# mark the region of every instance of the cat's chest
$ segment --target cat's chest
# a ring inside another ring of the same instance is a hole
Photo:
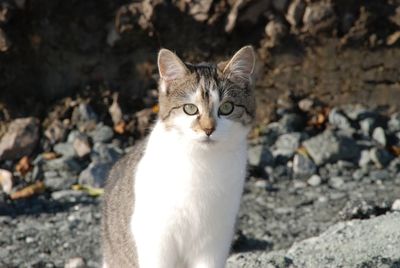
[[[192,154],[185,151],[186,150],[168,150],[168,153],[162,152],[149,152],[142,160],[138,167],[135,180],[136,180],[135,191],[138,196],[138,200],[142,198],[147,200],[147,205],[153,204],[157,206],[174,207],[190,206],[191,204],[218,203],[220,199],[225,199],[236,198],[241,189],[245,174],[246,159],[243,155],[246,151],[227,152],[215,151],[208,154]],[[149,196],[157,197],[149,200]]]

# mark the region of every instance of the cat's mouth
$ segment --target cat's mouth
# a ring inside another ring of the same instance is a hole
[[[203,144],[212,144],[216,143],[216,140],[212,138],[208,137],[205,137],[198,140],[198,141]]]

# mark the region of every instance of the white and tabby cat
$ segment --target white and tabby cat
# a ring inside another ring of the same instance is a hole
[[[255,103],[251,78],[255,62],[253,47],[247,46],[239,50],[229,61],[218,65],[206,64],[193,65],[184,63],[171,51],[163,49],[159,52],[158,63],[160,76],[159,89],[159,117],[148,139],[138,146],[137,150],[127,155],[116,164],[111,171],[108,179],[103,207],[102,235],[103,243],[103,266],[110,268],[136,267],[143,268],[223,268],[229,252],[244,182],[246,170],[247,145],[246,138],[255,114]]]

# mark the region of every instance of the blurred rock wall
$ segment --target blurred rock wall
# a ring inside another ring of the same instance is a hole
[[[328,54],[325,65],[320,68],[309,67],[311,79],[302,78],[302,84],[297,82],[293,90],[314,91],[313,82],[320,72],[325,73],[330,71],[331,60],[344,53],[358,62],[350,68],[356,68],[355,75],[362,73],[370,87],[394,87],[397,93],[399,80],[397,63],[391,63],[387,73],[385,63],[378,60],[370,62],[368,58],[371,52],[379,60],[381,53],[395,57],[400,55],[398,48],[400,13],[399,0],[376,1],[314,0],[178,0],[167,1],[155,0],[134,1],[118,0],[114,1],[102,0],[69,1],[53,0],[0,0],[0,98],[6,102],[27,103],[27,97],[32,97],[35,102],[49,100],[84,89],[90,85],[98,85],[120,91],[127,91],[139,96],[145,91],[155,87],[156,68],[155,63],[156,52],[161,47],[169,47],[188,60],[220,59],[242,46],[249,43],[258,48],[262,64],[267,66],[267,79],[271,80],[271,68],[289,70],[284,77],[278,75],[277,84],[290,84],[293,69],[280,65],[288,62],[306,68],[303,63],[318,62]],[[359,84],[358,77],[353,77],[348,81],[349,95],[364,89]],[[338,83],[338,87],[344,86],[334,74],[331,80]],[[263,87],[268,88],[268,81],[261,79]],[[332,68],[340,68],[341,63],[334,63]],[[290,85],[284,85],[283,90],[290,89]],[[293,75],[296,82],[299,71]],[[362,98],[375,95],[371,93]],[[341,72],[347,72],[347,67]],[[364,57],[365,61],[357,58]]]

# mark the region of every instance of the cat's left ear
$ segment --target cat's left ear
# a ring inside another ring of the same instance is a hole
[[[247,83],[245,84],[251,83],[251,78],[254,70],[255,64],[255,54],[254,50],[252,46],[245,46],[238,51],[230,60],[225,66],[223,70],[223,73],[227,78],[239,83]]]
[[[184,78],[186,74],[187,76],[188,71],[187,67],[185,65],[179,58],[176,54],[171,51],[167,49],[162,49],[159,51],[158,58],[158,66],[159,72],[161,79],[165,82],[169,82],[174,80]]]

